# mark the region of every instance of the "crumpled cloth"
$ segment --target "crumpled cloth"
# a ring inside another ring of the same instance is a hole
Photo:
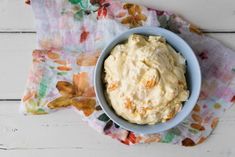
[[[198,29],[194,26],[180,17],[172,13],[152,9],[134,4],[124,3],[120,1],[110,0],[31,0],[31,5],[35,15],[37,27],[37,41],[38,47],[33,53],[33,62],[20,108],[21,112],[25,114],[45,114],[56,111],[61,108],[68,107],[75,109],[84,121],[97,131],[128,145],[142,143],[159,142],[176,144],[186,146],[193,146],[206,140],[216,126],[222,113],[228,109],[235,101],[235,52],[225,46],[216,40],[205,35]],[[201,91],[199,99],[195,107],[192,112],[184,121],[174,128],[157,134],[143,135],[128,131],[120,127],[109,119],[102,110],[96,100],[93,84],[93,74],[95,65],[100,53],[106,44],[116,36],[128,29],[140,26],[159,26],[170,30],[176,33],[184,39],[192,48],[196,54],[200,63],[203,78]]]

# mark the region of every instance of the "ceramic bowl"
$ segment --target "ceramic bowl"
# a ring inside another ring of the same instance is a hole
[[[140,27],[136,28],[130,29],[129,30],[119,35],[112,40],[103,50],[97,62],[95,70],[95,76],[94,83],[96,95],[99,103],[103,110],[111,120],[123,128],[137,133],[146,134],[158,133],[172,128],[174,127],[184,120],[190,113],[194,107],[196,103],[199,96],[201,85],[201,73],[198,61],[193,51],[187,43],[180,37],[174,33],[165,29],[157,27]],[[181,111],[177,113],[175,117],[163,123],[159,123],[152,125],[144,125],[134,124],[129,122],[116,114],[112,107],[108,103],[104,94],[105,88],[102,77],[102,73],[104,72],[104,61],[109,55],[113,48],[118,44],[126,41],[131,34],[139,34],[147,36],[152,35],[158,35],[163,36],[166,40],[175,50],[183,55],[186,60],[186,77],[188,88],[190,93],[188,101],[184,102],[183,106]]]

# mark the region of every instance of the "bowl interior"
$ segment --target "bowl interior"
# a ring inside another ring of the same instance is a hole
[[[175,34],[167,30],[161,28],[155,27],[139,27],[137,28],[131,29],[118,36],[112,41],[108,45],[102,52],[102,53],[98,60],[95,71],[95,89],[98,101],[102,108],[109,118],[122,127],[128,130],[144,134],[156,133],[167,130],[174,127],[185,119],[189,114],[192,110],[195,105],[198,98],[200,92],[201,82],[201,74],[199,65],[197,59],[192,50],[185,41]],[[101,78],[104,69],[103,65],[105,60],[109,55],[112,49],[118,44],[126,41],[131,34],[139,34],[148,36],[149,35],[159,35],[165,37],[166,41],[178,52],[182,54],[186,60],[186,77],[188,88],[190,92],[189,96],[188,101],[184,102],[182,110],[172,119],[164,123],[158,123],[154,125],[140,125],[131,123],[118,116],[112,108],[107,102],[105,98],[104,92],[105,88]]]

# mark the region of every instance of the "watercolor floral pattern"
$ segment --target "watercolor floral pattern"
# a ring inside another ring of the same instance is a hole
[[[106,16],[107,14],[107,8],[109,5],[109,3],[106,3],[105,0],[68,0],[71,5],[73,5],[73,7],[74,19],[79,21],[83,19],[84,17],[85,16],[93,13],[97,13],[97,18],[101,18]],[[63,10],[62,13],[65,14],[70,11]]]
[[[56,85],[57,90],[58,90],[61,95],[61,96],[57,98],[46,105],[51,109],[57,109],[63,107],[67,107],[73,105],[79,110],[83,111],[83,113],[87,116],[88,116],[94,112],[95,108],[96,101],[91,97],[95,97],[95,95],[94,88],[90,86],[88,81],[89,79],[88,74],[84,72],[81,72],[81,73],[73,75],[73,81],[72,83],[65,81],[58,81]],[[84,98],[79,98],[82,97]]]
[[[143,25],[143,22],[147,20],[147,18],[142,12],[141,6],[134,4],[130,4],[128,3],[123,5],[123,9],[124,9],[128,11],[128,16],[122,19],[121,22],[123,24],[128,24],[130,28],[141,26]]]
[[[164,11],[155,10],[138,5],[112,0],[63,0],[65,1],[47,0],[44,4],[40,1],[34,0],[30,2],[36,14],[37,21],[41,23],[38,29],[38,46],[43,50],[35,50],[33,53],[33,64],[30,73],[25,93],[22,99],[21,111],[26,114],[45,114],[66,107],[71,107],[75,109],[83,116],[84,120],[89,122],[90,126],[103,133],[127,145],[142,143],[160,142],[176,144],[186,146],[193,146],[204,142],[216,127],[223,112],[235,103],[235,62],[234,64],[235,56],[233,51],[228,49],[218,42],[202,34],[200,29],[174,14]],[[201,66],[203,81],[199,99],[192,112],[184,121],[174,128],[158,134],[144,135],[134,133],[126,130],[120,127],[111,120],[107,116],[96,102],[94,88],[92,84],[93,80],[93,74],[96,63],[100,53],[105,45],[117,35],[130,28],[147,25],[148,26],[159,26],[170,30],[176,33],[186,40],[192,48],[197,56]],[[64,29],[64,27],[59,27],[60,24],[66,24],[69,29]]]

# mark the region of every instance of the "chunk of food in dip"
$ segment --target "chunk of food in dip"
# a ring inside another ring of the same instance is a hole
[[[104,72],[105,94],[108,101],[117,114],[132,123],[141,124],[153,124],[167,121],[175,116],[182,108],[182,103],[188,99],[189,94],[185,77],[185,59],[168,44],[166,42],[164,38],[160,36],[150,36],[148,37],[140,35],[134,34],[128,38],[127,42],[118,45],[114,47],[111,53],[104,62]]]

